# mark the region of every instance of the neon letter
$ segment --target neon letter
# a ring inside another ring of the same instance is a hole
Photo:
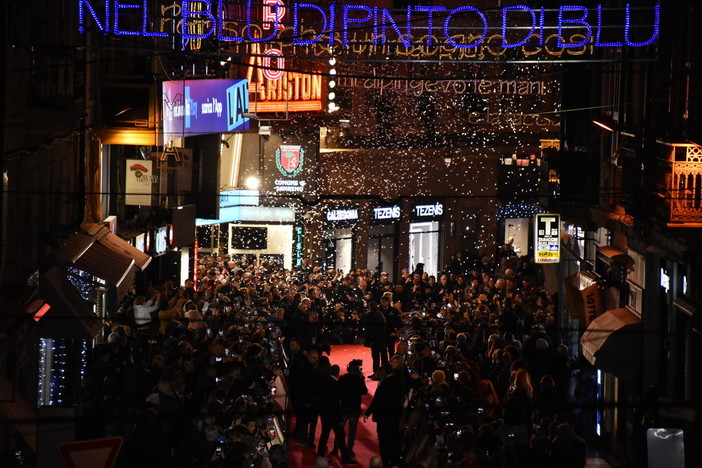
[[[543,46],[544,42],[544,32],[545,12],[545,8],[541,7],[540,11],[539,32],[539,46]]]
[[[304,3],[295,3],[293,8],[293,34],[292,43],[296,45],[309,45],[318,41],[324,33],[327,26],[327,18],[323,9],[317,5]],[[323,25],[320,29],[320,31],[314,38],[307,40],[300,39],[298,28],[299,28],[299,8],[309,8],[317,10],[322,15],[323,21]]]
[[[469,6],[462,6],[450,11],[446,18],[444,25],[444,34],[448,43],[455,47],[465,49],[477,47],[482,43],[488,31],[488,25],[487,20],[483,13],[475,7]],[[452,15],[462,11],[471,11],[476,13],[481,19],[483,23],[483,33],[478,40],[470,44],[461,44],[454,41],[450,36],[449,25]]]
[[[654,42],[657,38],[659,33],[660,19],[660,4],[656,4],[654,8],[654,30],[652,35],[647,41],[641,42],[636,43],[631,41],[629,36],[631,15],[630,10],[630,4],[626,4],[626,11],[625,30],[624,34],[625,40],[626,45],[633,47],[641,47],[646,46]]]
[[[335,38],[335,16],[336,2],[333,0],[330,6],[329,37],[328,45],[333,46]]]
[[[524,5],[513,5],[515,6],[504,7],[502,10],[502,48],[513,48],[523,46],[528,41],[536,26],[536,14],[532,9]],[[507,44],[507,12],[510,10],[517,10],[528,11],[531,15],[532,19],[531,28],[530,30],[521,41],[511,44]]]
[[[143,7],[142,30],[142,35],[145,37],[168,37],[168,33],[162,32],[147,32],[148,18],[148,7],[147,0],[143,0],[143,4],[142,9]]]
[[[592,35],[591,26],[585,21],[587,18],[588,12],[587,8],[580,6],[559,6],[558,23],[557,46],[563,48],[574,48],[581,47],[589,41]],[[565,43],[562,36],[563,24],[578,24],[583,26],[587,29],[587,34],[583,40],[578,43]],[[562,14],[566,11],[578,11],[582,12],[582,17],[574,19],[564,19]]]
[[[416,6],[414,11],[419,11],[428,13],[428,21],[427,28],[428,32],[427,45],[433,45],[433,11],[445,11],[447,8],[440,6]]]
[[[621,42],[615,42],[605,43],[601,42],[601,37],[603,27],[602,26],[602,5],[598,3],[597,7],[598,17],[597,32],[595,38],[595,47],[619,47],[624,44]]]
[[[345,46],[349,45],[348,38],[348,27],[349,23],[362,23],[367,21],[372,18],[372,10],[370,7],[359,5],[345,5],[343,9],[342,23],[343,25],[343,45]],[[366,18],[350,18],[348,15],[349,12],[354,9],[364,11],[366,12]]]
[[[253,37],[251,30],[252,23],[251,22],[251,0],[247,0],[247,20],[246,31],[247,37],[250,41],[255,42],[262,42],[271,40],[278,34],[279,26],[279,6],[276,2],[273,6],[274,12],[273,31],[268,37],[262,38],[257,38]]]
[[[264,7],[263,23],[263,29],[270,29],[271,25],[271,22],[275,23],[276,19],[282,20],[285,15],[286,11],[285,5],[282,0],[265,0],[264,4],[267,8]],[[274,3],[278,5],[278,12],[273,7]],[[284,26],[280,25],[278,26],[281,28]]]
[[[113,30],[114,34],[118,35],[122,35],[135,36],[140,35],[140,31],[119,30],[119,19],[120,9],[129,9],[140,8],[140,5],[132,4],[121,4],[118,0],[114,0],[114,25]]]
[[[405,47],[410,47],[411,43],[410,26],[411,28],[409,18],[406,24],[407,32],[407,38],[403,37],[403,36],[397,24],[394,20],[389,11],[385,8],[381,8],[381,44],[384,44],[386,40],[386,31],[388,23],[395,31]],[[408,7],[408,12],[411,11]]]
[[[86,0],[78,0],[78,8],[79,18],[78,29],[80,33],[85,33],[84,20],[84,8],[87,8],[88,12],[93,18],[98,28],[101,32],[105,33],[109,32],[109,23],[110,1],[108,0],[105,3],[105,21],[102,25],[95,11],[90,3]]]
[[[182,0],[182,39],[183,45],[189,39],[203,39],[212,35],[216,20],[211,12],[211,4],[210,0],[197,0],[197,2],[206,5],[206,9],[203,11],[194,11],[190,9],[191,0]],[[189,34],[188,32],[190,25],[188,24],[190,17],[201,17],[204,16],[206,20],[199,19],[204,22],[208,19],[211,23],[209,29],[205,32],[201,34]]]
[[[224,36],[224,24],[225,18],[224,13],[223,0],[218,0],[218,11],[217,34],[217,39],[220,41],[232,41],[236,42],[243,41],[243,37],[233,36]]]

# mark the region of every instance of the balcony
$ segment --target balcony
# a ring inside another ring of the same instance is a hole
[[[670,157],[672,168],[667,191],[670,204],[670,217],[668,225],[672,227],[702,227],[702,146],[686,145],[684,146],[673,146]]]

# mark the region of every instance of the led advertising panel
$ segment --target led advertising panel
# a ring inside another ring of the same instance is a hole
[[[163,115],[164,145],[168,145],[175,138],[214,133],[226,133],[249,130],[249,119],[245,116],[249,111],[249,93],[247,80],[236,80],[220,79],[218,80],[187,80],[163,82]]]

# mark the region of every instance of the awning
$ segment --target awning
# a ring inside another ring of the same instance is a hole
[[[607,311],[592,321],[581,338],[582,351],[585,358],[592,364],[604,371],[611,372],[618,376],[631,376],[640,365],[642,346],[642,331],[641,320],[626,308],[619,308]]]
[[[597,252],[602,256],[610,260],[621,264],[627,267],[633,265],[633,259],[626,253],[612,246],[608,245],[606,246],[602,246],[597,248]]]
[[[109,284],[118,287],[120,286],[130,270],[135,264],[133,259],[120,255],[113,255],[110,250],[98,242],[94,237],[81,234],[75,234],[69,238],[67,242],[57,253],[59,257],[69,261],[78,268],[104,280]]]
[[[85,223],[80,227],[97,240],[101,244],[110,250],[116,253],[130,258],[134,260],[136,266],[142,270],[148,266],[152,259],[149,255],[137,249],[126,241],[114,234],[104,225],[96,223]]]
[[[137,249],[127,242],[111,232],[107,227],[96,223],[85,223],[82,227],[87,233],[78,233],[71,236],[66,243],[56,252],[57,256],[72,263],[78,268],[92,275],[105,280],[108,284],[117,288],[119,299],[126,293],[134,278],[136,268],[144,269],[151,262],[151,257]]]

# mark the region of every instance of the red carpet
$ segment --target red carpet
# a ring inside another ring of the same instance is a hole
[[[368,467],[370,458],[375,455],[379,454],[375,423],[369,419],[365,423],[361,415],[358,425],[354,450],[358,463],[357,467]],[[359,345],[339,345],[333,347],[329,357],[332,364],[338,365],[341,369],[341,376],[346,372],[346,368],[349,362],[354,359],[361,359],[363,363],[363,371],[366,376],[372,374],[372,363],[370,353],[370,349]],[[294,439],[288,439],[288,467],[294,468],[314,466],[316,458],[316,449],[299,446],[298,441]],[[368,388],[369,394],[363,397],[362,410],[362,415],[370,403],[378,383],[366,378],[366,384]],[[341,467],[340,456],[329,456],[331,467]],[[328,444],[328,452],[333,448],[334,436],[332,431]],[[318,421],[315,444],[317,444],[322,425]],[[348,434],[347,427],[344,432]]]

